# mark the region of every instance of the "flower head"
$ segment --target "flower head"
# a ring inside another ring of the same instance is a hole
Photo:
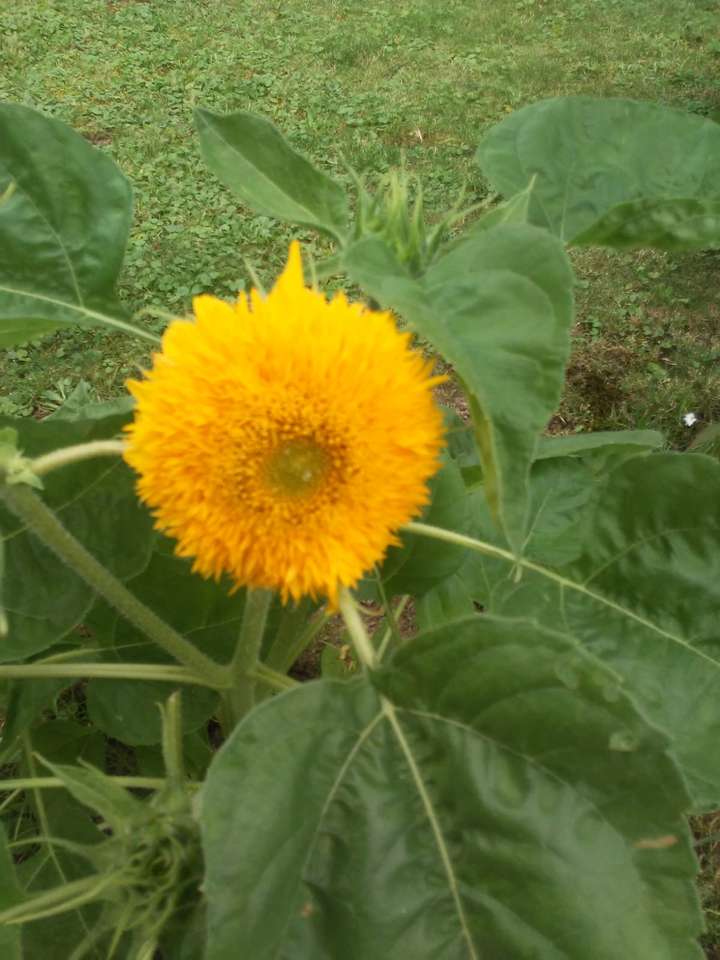
[[[266,298],[254,290],[232,305],[208,295],[194,299],[195,321],[175,320],[169,325],[146,379],[127,384],[137,403],[134,421],[130,426],[126,460],[139,473],[138,494],[153,509],[158,529],[177,539],[176,553],[194,558],[194,569],[205,576],[230,575],[237,585],[278,589],[284,599],[324,595],[334,604],[339,586],[352,586],[397,541],[396,530],[420,511],[427,500],[427,480],[438,469],[443,420],[432,398],[432,387],[443,378],[432,377],[432,364],[410,347],[409,335],[398,331],[389,313],[370,311],[338,294],[329,303],[321,293],[304,287],[299,245],[292,243],[286,268]]]
[[[698,419],[697,415],[693,412],[690,412],[683,415],[683,421],[686,426],[690,427],[697,423]]]

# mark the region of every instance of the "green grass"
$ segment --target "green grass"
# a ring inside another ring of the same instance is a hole
[[[469,202],[483,198],[487,190],[472,155],[482,132],[508,112],[543,96],[583,92],[653,99],[710,115],[720,108],[720,35],[717,0],[495,0],[480,4],[470,0],[381,0],[368,4],[353,0],[226,0],[166,0],[156,4],[123,0],[0,0],[3,28],[0,98],[30,103],[66,121],[113,156],[134,183],[136,216],[120,293],[134,312],[152,305],[175,312],[187,312],[192,295],[205,290],[230,296],[248,280],[243,258],[251,260],[262,277],[270,278],[280,266],[289,235],[287,227],[245,211],[203,167],[191,122],[193,103],[217,110],[250,109],[272,117],[298,148],[340,179],[346,179],[345,160],[372,179],[405,158],[411,171],[422,175],[431,216],[441,214],[466,183]],[[718,261],[708,257],[610,256],[591,254],[576,258],[582,280],[577,345],[568,390],[554,429],[598,429],[614,426],[657,426],[680,446],[691,436],[679,419],[690,409],[707,419],[720,415],[718,383],[708,346],[717,317],[708,307],[718,291]],[[0,413],[41,414],[82,378],[102,397],[112,396],[145,358],[144,348],[107,333],[73,331],[0,355]]]

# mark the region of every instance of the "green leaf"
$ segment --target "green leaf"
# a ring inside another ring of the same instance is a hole
[[[646,198],[616,205],[589,227],[573,239],[573,244],[580,246],[606,246],[618,249],[632,249],[646,247],[672,251],[686,251],[720,246],[720,199],[673,198],[669,199]]]
[[[412,280],[393,260],[389,249],[377,240],[367,239],[354,244],[346,253],[345,264],[350,276],[383,305],[397,310],[420,335],[428,339],[455,370],[470,394],[474,426],[485,478],[488,499],[513,548],[520,549],[525,533],[527,520],[528,477],[539,435],[558,404],[569,348],[569,332],[572,319],[572,272],[560,243],[534,227],[502,226],[478,234],[456,247],[428,271],[423,282]]]
[[[643,455],[662,448],[664,444],[664,438],[659,432],[648,430],[628,430],[581,433],[565,436],[545,436],[540,438],[536,452],[535,460],[568,457],[581,457],[604,461],[624,459],[629,456]]]
[[[74,323],[86,326],[104,325],[156,341],[156,337],[126,322],[124,310],[116,296],[115,285],[122,265],[131,217],[132,202],[130,186],[111,158],[61,122],[22,105],[0,103],[0,193],[12,184],[15,188],[0,208],[0,347],[6,347]]]
[[[347,230],[348,212],[347,199],[341,187],[293,150],[277,128],[263,117],[243,111],[227,115],[219,115],[204,109],[196,109],[194,114],[204,160],[215,175],[257,213],[321,230],[340,241]]]
[[[698,240],[717,229],[717,205],[707,211],[711,222],[693,221],[698,211],[681,205],[689,201],[720,201],[720,168],[716,162],[720,151],[720,126],[709,120],[658,104],[619,99],[604,99],[582,96],[547,99],[523,108],[493,127],[481,142],[477,155],[481,168],[496,190],[510,198],[536,178],[529,209],[530,221],[548,229],[566,242],[573,242],[606,215],[623,245],[628,241],[617,221],[643,210],[643,206],[609,215],[613,207],[637,201],[672,201],[654,208],[667,222],[662,229],[652,225],[651,204],[644,208],[646,221],[636,238],[644,231],[647,241],[672,246],[686,229]]]
[[[23,893],[17,881],[12,858],[7,846],[7,838],[4,826],[0,822],[0,911],[7,909],[23,901]],[[4,960],[22,960],[22,954],[20,942],[20,928],[16,926],[0,925],[0,951]]]
[[[176,688],[170,683],[150,681],[94,679],[87,684],[87,704],[89,717],[93,724],[109,736],[129,745],[150,745],[160,742],[162,735],[161,716],[159,708]],[[214,712],[218,704],[218,693],[204,687],[187,687],[183,692],[182,730],[187,733],[198,729]]]
[[[407,956],[473,960],[491,956],[612,960],[628,955],[678,960],[701,957],[693,941],[701,923],[692,881],[695,864],[682,811],[687,800],[682,781],[665,752],[666,739],[643,722],[621,691],[613,674],[562,636],[523,623],[503,622],[482,631],[478,617],[414,641],[375,681],[391,701],[379,700],[365,681],[312,683],[268,702],[243,721],[216,756],[204,788],[200,815],[207,868],[208,936],[206,960],[229,960],[245,953],[259,960],[278,957],[406,960]]]
[[[97,458],[66,466],[45,476],[43,498],[67,527],[96,558],[123,580],[135,576],[147,566],[155,537],[150,514],[139,504],[135,491],[135,476],[121,459]],[[82,619],[93,603],[93,591],[5,510],[0,499],[0,528],[4,534],[6,553],[5,599],[9,630],[0,650],[0,661],[25,659],[62,640]],[[40,422],[31,419],[15,420],[0,417],[0,426],[10,422],[18,430],[20,447],[27,456],[36,456],[61,447],[117,435],[128,418],[127,408],[116,413],[112,407],[101,417],[93,410],[85,420],[50,419]]]
[[[133,826],[142,821],[146,815],[145,805],[98,770],[88,765],[80,766],[53,763],[43,758],[42,763],[57,777],[62,781],[66,788],[77,801],[90,810],[101,815],[115,833],[127,834]]]
[[[38,680],[24,679],[12,681],[8,685],[7,705],[4,711],[4,722],[2,741],[0,752],[0,764],[9,762],[16,753],[19,737],[33,726],[42,713],[69,682],[65,679],[42,679]]]
[[[402,547],[390,547],[380,570],[388,596],[403,594],[421,595],[455,572],[463,562],[465,557],[464,551],[455,545],[433,542],[409,533],[402,533]],[[467,531],[468,507],[465,489],[459,469],[453,461],[448,461],[430,483],[431,500],[422,518],[423,522],[462,532]]]
[[[529,207],[533,186],[531,182],[526,188],[507,200],[498,204],[480,217],[461,237],[459,242],[465,241],[472,235],[502,224],[527,224],[529,220]]]
[[[85,907],[22,925],[22,960],[67,960],[78,945],[90,933],[98,914],[98,904],[91,904]],[[54,857],[50,857],[47,846],[43,845],[41,849],[18,865],[18,875],[25,884],[29,893],[37,893],[57,887],[62,883],[79,879],[88,875],[88,864],[86,859],[59,847],[54,848]],[[72,816],[79,808],[73,799],[62,795],[64,791],[53,791],[58,796],[52,800],[58,815],[52,819],[60,821],[60,812],[64,811]],[[101,954],[97,951],[89,953],[88,960],[101,960]],[[85,822],[93,829],[96,836],[101,836],[88,817]]]
[[[523,559],[520,572],[512,560],[476,554],[461,571],[473,599],[495,613],[532,617],[573,637],[617,672],[648,718],[673,735],[673,750],[688,781],[695,809],[716,809],[720,804],[720,764],[715,746],[720,740],[720,637],[720,528],[717,505],[720,501],[720,464],[706,456],[690,454],[656,454],[628,459],[609,474],[595,496],[592,508],[584,510],[580,528],[580,551],[572,561],[558,566]],[[483,539],[492,542],[493,527],[486,521]]]
[[[230,592],[230,584],[205,579],[192,572],[190,561],[165,552],[170,541],[161,540],[144,570],[127,584],[135,596],[212,658],[222,662],[230,660],[242,620],[245,591]],[[107,735],[131,745],[150,745],[161,742],[162,728],[157,704],[164,702],[175,688],[172,684],[160,682],[94,679],[87,683],[88,710],[93,723]],[[119,662],[172,662],[170,657],[122,617],[115,615],[106,624],[106,659]],[[204,687],[185,686],[183,690],[183,728],[186,733],[196,730],[215,712],[218,700],[216,693]]]

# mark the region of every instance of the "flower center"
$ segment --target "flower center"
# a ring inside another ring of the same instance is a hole
[[[310,438],[299,438],[285,441],[273,450],[267,463],[266,476],[270,484],[280,492],[290,496],[300,496],[310,493],[319,485],[326,475],[331,464],[331,459],[326,450]]]

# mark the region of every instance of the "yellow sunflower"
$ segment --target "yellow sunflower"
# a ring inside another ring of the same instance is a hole
[[[394,531],[418,513],[427,500],[427,481],[438,468],[443,435],[441,414],[433,402],[432,387],[444,378],[432,376],[432,364],[410,347],[409,334],[398,332],[390,313],[371,311],[339,294],[328,302],[322,294],[304,286],[299,244],[291,244],[287,266],[267,297],[254,290],[232,305],[208,295],[194,299],[194,321],[176,320],[169,325],[146,379],[127,383],[137,403],[125,458],[139,475],[138,494],[153,509],[157,528],[177,540],[176,553],[194,558],[194,569],[206,577],[228,573],[237,585],[277,589],[284,599],[324,595],[335,605],[339,586],[351,586],[398,541]]]

